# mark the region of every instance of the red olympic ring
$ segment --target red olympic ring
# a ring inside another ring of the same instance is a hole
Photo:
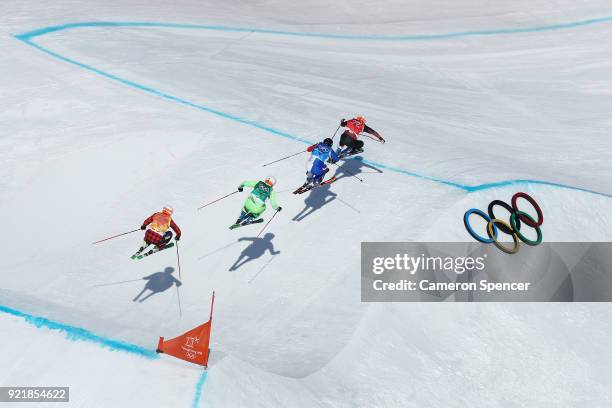
[[[526,224],[534,228],[542,225],[544,221],[544,217],[541,209],[537,203],[532,197],[527,194],[523,192],[517,192],[512,198],[512,206],[516,213],[519,211],[517,204],[518,198],[523,198],[529,202],[533,206],[537,213],[538,217],[537,222],[534,222],[523,215],[519,213],[519,219]]]

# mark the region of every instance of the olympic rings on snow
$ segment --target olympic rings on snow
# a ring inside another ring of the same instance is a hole
[[[465,212],[463,219],[466,229],[471,236],[478,241],[487,244],[493,243],[498,248],[502,251],[509,254],[516,254],[520,249],[520,241],[532,247],[538,245],[542,242],[542,232],[540,228],[544,221],[544,217],[541,209],[535,200],[530,196],[523,192],[517,192],[512,198],[510,205],[503,201],[499,200],[493,200],[488,206],[487,213],[475,208],[470,209]],[[476,233],[469,222],[469,218],[472,213],[481,217],[488,223],[486,228],[488,237],[483,237]],[[537,214],[537,220],[527,213],[518,209],[517,201],[520,198],[527,200],[534,208]],[[492,210],[496,206],[500,206],[507,210],[510,214],[509,223],[496,217]],[[537,236],[535,240],[528,239],[521,231],[521,223],[535,229]],[[498,241],[498,230],[511,236],[513,241],[513,245],[509,246]]]

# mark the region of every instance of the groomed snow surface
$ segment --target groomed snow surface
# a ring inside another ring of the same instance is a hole
[[[360,302],[359,248],[362,241],[465,241],[462,213],[470,207],[483,208],[495,197],[506,201],[517,191],[525,191],[537,198],[545,214],[544,236],[547,241],[610,241],[612,221],[612,41],[612,5],[609,1],[517,0],[511,2],[465,0],[321,1],[72,1],[39,2],[10,0],[0,3],[0,211],[3,227],[0,243],[0,385],[71,386],[71,407],[604,407],[612,405],[611,310],[606,304],[366,304]],[[264,168],[262,164],[295,152],[333,133],[340,118],[360,113],[389,141],[385,146],[367,139],[364,160],[346,161],[337,183],[297,198],[289,192],[303,182],[305,154]],[[181,317],[176,287],[166,284],[178,275],[174,249],[135,263],[128,258],[142,242],[140,232],[93,246],[92,241],[139,227],[143,219],[166,204],[173,205],[181,229]],[[229,231],[246,194],[236,195],[198,212],[198,205],[233,191],[242,180],[270,175],[277,176],[281,212],[258,241],[258,226]],[[154,353],[158,336],[173,337],[207,320],[211,291],[217,291],[209,371]],[[84,25],[18,36],[44,27],[99,21],[129,24]],[[152,274],[154,292],[141,292]],[[513,180],[537,180],[552,183],[499,183]],[[363,184],[346,174],[357,171]]]

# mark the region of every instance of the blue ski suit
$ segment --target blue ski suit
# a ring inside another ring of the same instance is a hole
[[[311,156],[306,165],[308,180],[316,183],[320,183],[325,175],[329,170],[325,163],[330,157],[335,162],[339,160],[338,156],[331,147],[321,142],[311,146],[306,150],[312,153]]]

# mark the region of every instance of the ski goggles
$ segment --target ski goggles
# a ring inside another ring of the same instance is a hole
[[[464,224],[469,234],[478,241],[487,244],[493,244],[502,251],[509,254],[516,254],[520,249],[520,241],[532,247],[538,245],[542,242],[542,232],[540,227],[543,223],[544,219],[542,211],[537,202],[530,196],[523,192],[517,192],[512,198],[510,205],[503,201],[499,200],[494,200],[489,203],[486,213],[481,210],[474,208],[467,210],[463,218]],[[486,229],[488,237],[483,237],[476,233],[469,222],[469,217],[473,214],[482,217],[487,223]],[[528,201],[536,211],[537,215],[537,220],[527,213],[518,209],[517,201],[520,197]],[[509,222],[504,221],[496,217],[493,211],[495,206],[500,206],[507,210],[510,214]],[[526,225],[535,229],[537,236],[535,240],[531,240],[524,235],[521,231],[521,225]],[[498,230],[511,236],[513,241],[511,246],[501,243],[498,239]]]

